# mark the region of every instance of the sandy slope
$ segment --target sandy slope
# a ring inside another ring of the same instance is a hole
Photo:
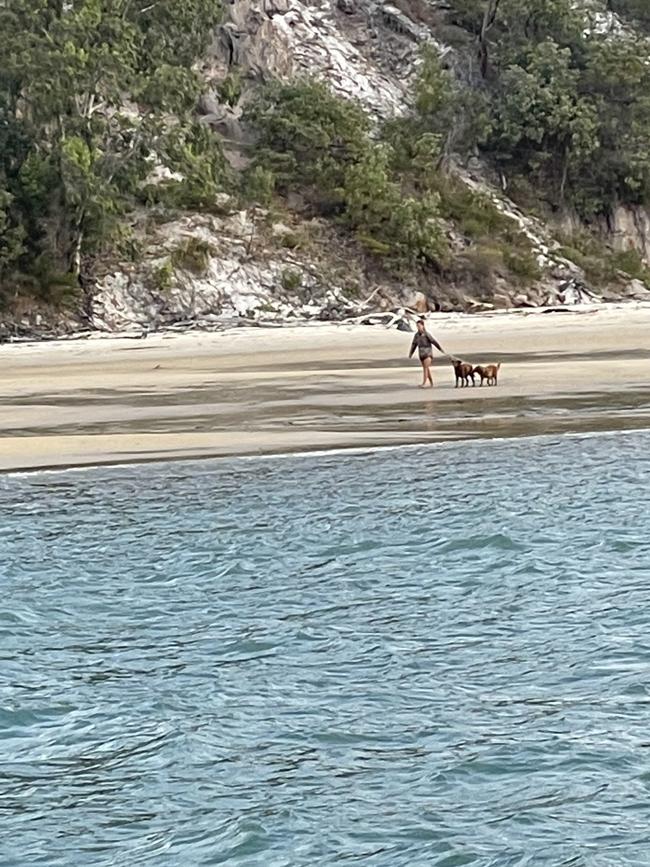
[[[650,306],[626,307],[574,313],[431,316],[429,327],[449,352],[476,362],[503,361],[500,387],[454,390],[451,367],[441,359],[435,370],[437,389],[425,393],[417,389],[419,366],[407,358],[409,334],[362,326],[304,326],[282,329],[242,329],[223,334],[153,335],[144,340],[106,339],[0,346],[0,470],[175,457],[212,456],[554,432],[650,427]]]

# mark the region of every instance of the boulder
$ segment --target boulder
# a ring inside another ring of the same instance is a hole
[[[537,306],[526,293],[517,293],[513,299],[514,306],[518,308],[529,308]]]
[[[410,305],[417,313],[422,314],[429,312],[432,308],[426,295],[422,291],[416,292]]]
[[[494,292],[492,300],[493,305],[497,309],[511,309],[514,305],[512,297],[504,291]]]
[[[568,305],[572,305],[590,303],[600,300],[591,290],[588,286],[578,279],[573,279],[561,285],[558,291],[558,300],[563,304]]]
[[[625,289],[625,296],[635,300],[644,301],[650,300],[650,290],[640,279],[634,279],[628,283]]]
[[[272,18],[275,15],[285,15],[291,8],[291,0],[264,0],[264,10],[267,15]]]
[[[199,115],[211,115],[218,116],[222,111],[222,107],[218,98],[214,94],[208,93],[204,93],[199,98],[197,107]]]

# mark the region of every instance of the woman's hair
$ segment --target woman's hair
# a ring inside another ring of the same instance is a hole
[[[418,321],[417,319],[417,324],[425,324],[425,320],[421,318]]]

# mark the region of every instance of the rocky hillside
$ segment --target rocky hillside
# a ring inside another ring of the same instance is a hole
[[[48,194],[41,220],[33,213],[19,225],[16,206],[46,173],[27,147],[19,171],[4,163],[4,249],[0,244],[0,267],[10,261],[9,238],[17,251],[3,278],[5,334],[42,327],[116,329],[202,326],[215,327],[234,320],[339,319],[392,308],[483,310],[628,298],[650,300],[650,167],[643,152],[650,128],[643,94],[648,83],[645,5],[633,1],[505,0],[231,0],[218,12],[206,2],[189,4],[185,20],[172,22],[181,34],[169,55],[134,65],[131,78],[140,82],[128,102],[87,89],[76,151],[71,150],[71,131],[52,161],[66,157],[60,192]],[[110,147],[133,154],[149,125],[136,179],[114,191],[116,170],[95,169]],[[15,277],[56,256],[67,242],[66,264],[42,282]],[[84,231],[53,226],[66,206],[89,224]],[[102,208],[120,215],[117,233],[91,214]],[[24,135],[28,110],[17,98],[13,105],[13,121]],[[65,113],[78,111],[78,101],[62,104],[47,124],[48,135]],[[96,117],[105,120],[102,145],[91,140]],[[73,38],[96,44],[96,32]],[[146,30],[139,49],[150,51]],[[89,27],[109,27],[98,19]]]

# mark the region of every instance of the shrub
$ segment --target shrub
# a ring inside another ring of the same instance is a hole
[[[244,117],[254,125],[258,138],[254,164],[274,172],[280,189],[285,191],[299,187],[311,187],[313,199],[336,197],[336,192],[343,182],[347,165],[358,158],[369,145],[370,119],[358,103],[335,95],[324,83],[306,79],[287,84],[275,82],[265,87]]]
[[[450,278],[473,287],[480,287],[488,296],[496,287],[496,278],[505,276],[506,272],[502,252],[493,246],[479,244],[469,248],[461,255],[454,260],[450,269]]]
[[[302,284],[302,275],[299,271],[287,268],[282,271],[281,278],[281,283],[284,290],[288,292],[296,292]]]
[[[268,207],[272,201],[275,190],[276,182],[276,178],[273,171],[261,165],[255,165],[243,175],[242,192],[244,200],[250,204],[255,204],[264,207]]]
[[[636,249],[631,249],[614,253],[612,257],[612,261],[615,268],[624,272],[634,279],[638,279],[647,282],[650,280],[650,272],[641,255]]]
[[[180,242],[176,248],[171,252],[170,262],[172,267],[184,270],[192,273],[198,276],[205,276],[208,270],[211,256],[213,256],[215,251],[209,243],[195,236],[190,236]]]
[[[417,261],[437,262],[444,254],[446,247],[439,217],[439,197],[434,193],[427,193],[418,198],[405,196],[399,184],[391,178],[390,167],[391,149],[385,145],[375,145],[355,164],[350,167],[346,174],[343,192],[345,204],[345,219],[357,232],[364,245],[370,249],[369,240],[374,243],[375,251],[383,255],[391,254],[400,261],[413,263]]]
[[[148,205],[161,205],[171,209],[210,211],[215,210],[215,200],[219,193],[224,192],[230,184],[229,170],[220,142],[209,129],[197,122],[188,127],[170,129],[161,138],[162,165],[183,177],[147,184],[140,190],[140,198]]]
[[[373,237],[362,232],[357,232],[357,240],[366,251],[373,255],[384,258],[388,258],[393,251],[393,249],[390,244],[380,241]]]
[[[487,195],[474,191],[461,181],[449,176],[441,176],[438,185],[441,213],[444,218],[452,221],[463,234],[472,239],[488,239],[512,231],[514,221],[502,214]]]
[[[217,85],[217,92],[221,101],[226,104],[232,107],[236,106],[240,99],[242,94],[242,86],[241,75],[237,72],[231,72]]]
[[[296,232],[290,231],[284,232],[278,238],[280,245],[287,249],[294,250],[298,249],[303,246],[304,238]]]
[[[541,276],[541,271],[537,259],[532,250],[527,250],[520,247],[509,246],[505,246],[503,250],[503,261],[509,272],[520,281],[531,282],[538,280]]]
[[[635,249],[613,252],[605,246],[601,240],[584,231],[571,234],[559,234],[561,245],[558,252],[584,270],[587,280],[594,285],[603,288],[621,282],[621,272],[632,279],[639,279],[650,288],[650,271],[639,252]]]
[[[174,269],[170,259],[166,259],[165,261],[152,269],[150,277],[150,282],[153,289],[158,292],[163,293],[169,292],[172,288],[174,275]]]

